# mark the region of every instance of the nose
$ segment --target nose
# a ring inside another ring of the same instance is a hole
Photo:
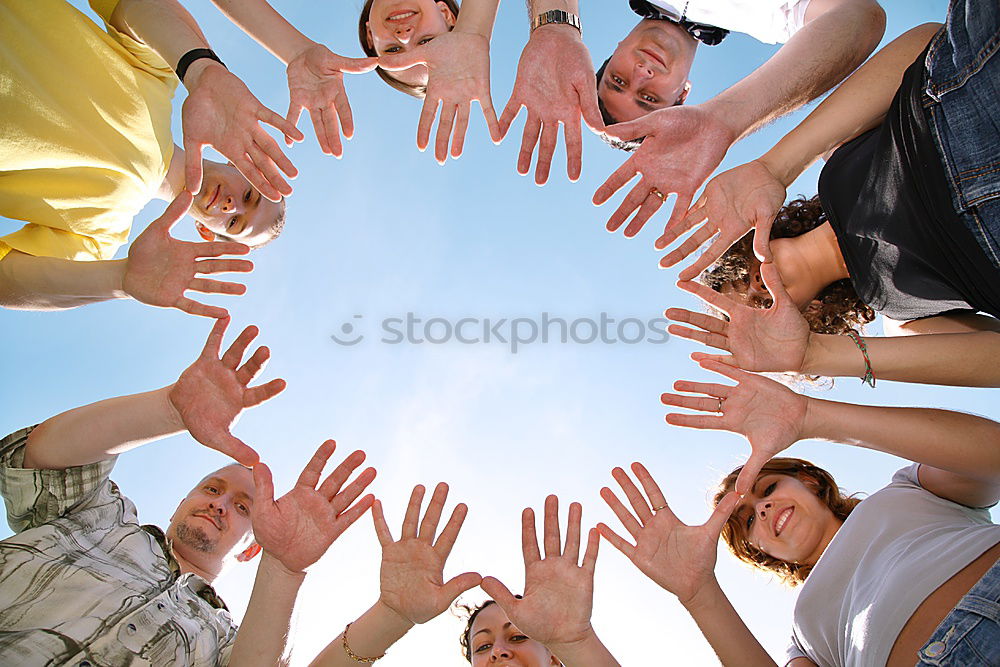
[[[396,37],[399,41],[405,45],[409,42],[412,37],[413,33],[413,26],[400,26],[395,29],[394,33]]]
[[[767,514],[772,508],[773,504],[769,501],[763,501],[758,504],[756,510],[759,518],[763,520],[766,519]]]
[[[636,60],[634,70],[634,78],[642,80],[652,78],[653,74],[653,71],[646,61],[640,58]]]
[[[496,662],[503,659],[507,659],[508,660],[513,658],[513,653],[506,644],[498,642],[494,644],[490,658],[491,662]]]
[[[225,515],[227,510],[225,504],[221,498],[216,498],[209,501],[209,511],[220,516]]]

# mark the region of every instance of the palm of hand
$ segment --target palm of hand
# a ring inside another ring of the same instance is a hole
[[[764,455],[768,458],[775,456],[798,440],[805,416],[806,398],[769,379],[750,375],[745,378],[732,391],[724,404],[723,422],[728,429],[743,434],[750,443],[754,453]]]
[[[242,81],[222,67],[212,67],[203,73],[196,88],[190,92],[182,106],[182,123],[184,136],[198,142],[211,145],[228,157],[237,148],[236,139],[246,133],[246,128],[241,128],[241,120],[256,125],[259,103]]]
[[[435,617],[444,611],[451,601],[442,595],[444,559],[425,541],[415,538],[405,538],[383,547],[381,571],[381,595],[386,604],[399,614],[416,624],[421,624]]]
[[[708,217],[725,235],[735,240],[757,225],[769,232],[771,222],[784,202],[786,190],[767,168],[757,161],[753,161],[719,175],[706,186],[705,195],[707,201]]]
[[[589,62],[589,55],[581,40],[572,36],[542,28],[535,31],[526,45],[519,62],[514,94],[531,103],[532,110],[546,117],[563,118],[579,114],[577,97],[574,93],[575,84],[592,76],[584,65]]]
[[[731,352],[737,365],[744,370],[757,371],[782,371],[801,368],[806,352],[810,332],[809,325],[791,301],[780,301],[767,310],[744,307],[732,310],[727,328],[727,336]]]
[[[303,571],[319,559],[347,526],[345,521],[338,518],[330,502],[317,490],[297,485],[285,495],[265,507],[255,507],[252,516],[252,522],[255,539],[264,551],[276,558],[291,571]]]
[[[126,271],[123,282],[123,290],[140,302],[159,307],[173,307],[178,305],[195,274],[194,259],[185,242],[172,238],[167,230],[157,225],[151,225],[138,236],[129,249]]]
[[[577,566],[571,558],[551,556],[527,566],[524,596],[509,612],[511,620],[521,631],[542,644],[567,643],[580,639],[589,630],[593,593],[593,579],[583,568]]]
[[[438,37],[423,47],[429,71],[427,89],[427,96],[433,98],[456,98],[468,100],[479,97],[482,92],[489,89],[490,61],[488,40],[479,35],[454,31]]]
[[[689,599],[713,577],[716,560],[718,536],[710,534],[704,526],[688,526],[659,512],[644,527],[638,538],[631,560],[641,571],[666,590],[674,594],[682,603]]]
[[[652,113],[648,118],[655,118],[655,123],[644,141],[631,159],[636,171],[640,172],[663,192],[685,193],[690,203],[690,198],[710,174],[721,162],[731,142],[730,131],[712,115],[696,107],[672,107]]]
[[[343,60],[321,45],[317,45],[306,50],[289,63],[287,70],[288,84],[294,101],[306,108],[315,109],[324,107],[341,95],[345,94],[342,70]]]
[[[236,371],[227,367],[217,358],[202,356],[180,376],[170,393],[170,399],[191,435],[199,442],[230,456],[234,454],[226,445],[233,440],[229,431],[244,408],[244,398],[247,388],[237,377]]]

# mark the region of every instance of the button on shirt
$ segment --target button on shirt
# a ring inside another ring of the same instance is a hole
[[[684,20],[713,26],[747,34],[764,43],[772,44],[787,42],[805,23],[805,15],[810,0],[675,0],[671,2],[664,0],[645,0],[674,20]]]
[[[0,441],[0,486],[13,536],[0,542],[0,665],[57,664],[104,666],[137,665],[227,665],[237,630],[226,607],[209,584],[195,574],[181,574],[161,529],[138,524],[136,508],[109,478],[115,460],[60,470],[23,469],[24,447],[32,428],[16,431]]]

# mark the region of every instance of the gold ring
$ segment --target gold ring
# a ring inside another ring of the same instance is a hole
[[[665,504],[664,505],[652,508],[653,512],[656,512],[666,508],[669,505]]]
[[[723,413],[723,404],[725,399],[723,398],[717,398],[718,402],[718,406],[716,412],[721,413],[719,414]]]
[[[666,198],[666,195],[665,195],[656,188],[654,187],[650,189],[650,194],[655,196],[659,198],[663,201],[665,202]]]

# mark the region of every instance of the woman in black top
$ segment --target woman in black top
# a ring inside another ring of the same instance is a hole
[[[842,336],[882,313],[900,333],[947,333],[922,342],[897,340],[874,351],[894,379],[926,381],[901,368],[940,355],[978,359],[978,365],[951,371],[937,369],[935,377],[946,384],[1000,385],[1000,368],[984,369],[981,354],[969,355],[969,345],[987,345],[995,351],[1000,324],[1000,266],[991,243],[1000,228],[997,210],[987,198],[964,208],[952,165],[973,152],[1000,162],[1000,119],[996,103],[973,110],[987,121],[955,123],[942,135],[937,102],[926,93],[936,85],[925,64],[957,42],[952,23],[986,25],[994,34],[971,60],[977,75],[997,80],[1000,61],[983,56],[1000,31],[994,11],[971,2],[952,2],[946,28],[931,23],[910,30],[873,57],[764,157],[717,176],[682,224],[668,233],[671,241],[700,223],[709,220],[662,261],[663,266],[674,265],[719,232],[719,236],[698,260],[680,273],[681,285],[730,315],[725,319],[673,308],[667,316],[698,328],[672,325],[671,332],[733,353],[724,357],[732,363],[737,348],[753,370],[783,370],[835,375],[846,374],[844,364],[810,362],[818,344],[850,354],[855,344]],[[819,182],[820,197],[783,206],[787,186],[813,162],[834,149]],[[789,339],[790,325],[797,333],[793,351],[780,365],[766,353],[747,361],[746,341]],[[761,278],[761,259],[775,264],[769,286]],[[972,80],[966,86],[974,93],[997,84]],[[689,281],[722,256],[701,279],[711,290]],[[778,333],[770,322],[783,318],[785,330]],[[943,157],[937,141],[948,142],[948,158]],[[750,313],[746,306],[772,309]],[[754,228],[768,237],[754,238]]]

